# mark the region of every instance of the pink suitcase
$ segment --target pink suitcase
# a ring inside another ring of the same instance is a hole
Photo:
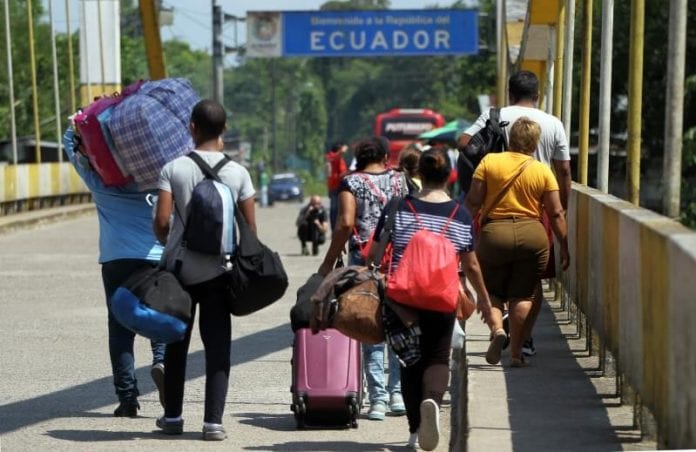
[[[106,186],[123,186],[133,181],[132,177],[125,174],[124,165],[117,160],[117,156],[109,146],[108,141],[104,135],[104,131],[98,118],[103,113],[120,103],[124,98],[138,90],[144,81],[140,81],[130,85],[124,89],[122,94],[109,97],[103,97],[96,100],[75,115],[74,120],[76,130],[82,140],[86,152],[91,164]]]
[[[298,429],[303,429],[306,425],[339,426],[357,428],[361,405],[362,389],[361,349],[359,342],[344,335],[337,330],[330,328],[313,335],[309,328],[300,328],[295,334],[292,363],[293,375],[291,391],[293,395],[293,403],[290,407],[294,413]]]

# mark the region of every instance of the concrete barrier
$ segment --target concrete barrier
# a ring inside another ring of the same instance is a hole
[[[88,194],[88,190],[72,166],[68,161],[61,163],[55,163],[6,165],[0,165],[0,204],[22,203],[34,200]]]
[[[591,326],[618,361],[619,370],[655,416],[660,444],[667,448],[696,448],[696,374],[696,254],[696,233],[675,221],[587,187],[574,184],[568,214],[571,265],[562,279],[565,291],[585,315]]]

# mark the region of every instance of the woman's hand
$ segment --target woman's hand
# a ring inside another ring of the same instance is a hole
[[[489,324],[491,317],[491,312],[492,306],[489,298],[477,297],[477,311],[480,315],[481,318],[484,323]]]
[[[561,245],[560,256],[560,263],[561,267],[564,271],[568,269],[570,260],[570,256],[568,248],[567,243],[565,243]]]

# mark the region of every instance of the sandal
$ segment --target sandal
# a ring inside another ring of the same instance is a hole
[[[507,335],[502,328],[495,332],[485,356],[487,363],[493,365],[497,364],[500,360],[502,350],[505,343],[507,339]]]
[[[519,358],[512,357],[510,360],[510,367],[517,368],[523,367],[527,367],[528,365],[527,360],[526,362],[523,356]]]

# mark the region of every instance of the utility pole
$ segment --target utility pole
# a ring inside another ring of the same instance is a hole
[[[504,1],[502,0],[497,0],[496,9],[497,62],[497,76],[496,105],[500,108],[506,105],[507,97],[507,80],[508,76],[507,71],[508,56],[506,27]]]
[[[663,181],[665,189],[663,204],[664,214],[675,219],[680,215],[681,170],[683,139],[683,120],[686,32],[687,10],[687,0],[670,0],[667,76],[667,84],[665,108],[665,147],[663,177]]]
[[[224,13],[221,6],[216,4],[216,0],[212,0],[212,63],[213,68],[212,81],[212,98],[224,106],[224,58],[226,54],[240,51],[237,35],[237,23],[245,21],[245,17],[240,17],[233,15]],[[234,47],[225,46],[222,39],[223,25],[230,21],[234,23],[235,45]]]
[[[629,95],[627,160],[627,184],[628,200],[635,205],[639,205],[640,199],[640,167],[642,131],[642,96],[644,64],[643,60],[644,42],[644,30],[645,0],[631,0],[631,14],[629,60]]]
[[[216,4],[216,0],[212,0],[212,52],[213,80],[212,87],[213,99],[224,106],[223,79],[223,70],[224,48],[222,41],[222,32],[223,16],[222,7]]]
[[[613,40],[614,6],[614,0],[603,0],[602,15],[602,25],[600,71],[599,129],[599,140],[597,164],[597,187],[602,191],[608,194],[609,188],[609,177],[611,109],[612,104],[611,99]]]

